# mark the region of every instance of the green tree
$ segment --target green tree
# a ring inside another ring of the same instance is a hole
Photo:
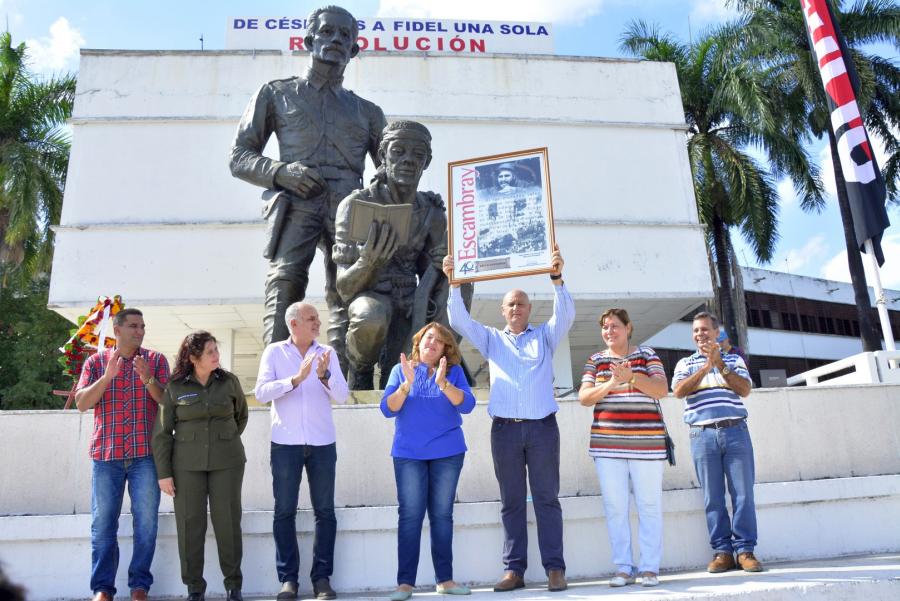
[[[68,390],[73,382],[63,374],[57,359],[60,355],[58,348],[68,339],[72,324],[47,308],[49,282],[47,276],[33,279],[24,286],[7,286],[0,289],[0,409],[44,409],[63,408],[65,401],[64,397],[55,396],[50,392],[55,389]]]
[[[861,338],[866,351],[881,350],[881,342],[873,324],[872,310],[842,172],[837,160],[837,143],[817,63],[809,46],[800,0],[732,0],[734,4],[746,14],[746,26],[742,33],[747,47],[753,49],[756,61],[776,78],[789,95],[801,101],[792,112],[815,138],[827,136],[830,146],[850,271],[857,307]],[[895,0],[860,0],[851,5],[835,0],[830,2],[838,25],[845,39],[860,79],[860,88],[857,99],[867,130],[884,141],[889,157],[883,171],[892,203],[899,204],[898,184],[900,180],[900,143],[894,134],[900,129],[900,70],[895,62],[866,52],[863,48],[870,44],[887,43],[900,49],[900,9]]]
[[[705,224],[718,278],[718,301],[731,340],[747,342],[735,329],[737,323],[730,266],[734,258],[731,253],[730,228],[738,227],[760,263],[771,261],[778,237],[778,196],[774,182],[788,176],[793,182],[803,208],[810,211],[820,208],[824,202],[817,167],[810,161],[802,143],[806,132],[780,117],[797,102],[767,70],[745,58],[746,49],[740,40],[741,22],[705,32],[696,40],[686,44],[641,21],[635,21],[628,26],[621,39],[621,50],[645,59],[673,63],[677,72],[688,131],[687,148],[700,220]],[[753,159],[751,148],[763,153],[769,165]]]
[[[59,222],[70,146],[69,135],[64,124],[71,115],[75,90],[75,76],[67,75],[39,80],[28,71],[26,44],[13,47],[10,32],[0,33],[0,264],[5,266],[0,286],[7,285],[12,277],[26,282],[33,274],[48,271],[52,257],[53,240],[50,226]]]

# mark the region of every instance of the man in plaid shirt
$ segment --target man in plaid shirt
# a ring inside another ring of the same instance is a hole
[[[133,551],[128,574],[128,583],[133,601],[145,601],[153,580],[150,568],[155,551],[160,493],[151,447],[151,435],[160,400],[169,377],[169,364],[162,354],[140,347],[146,330],[140,310],[129,308],[118,312],[113,319],[116,348],[98,351],[85,362],[75,396],[77,407],[82,412],[94,409],[94,426],[90,449],[92,461],[92,565],[91,586],[95,601],[111,601],[116,591],[115,584],[119,554],[117,539],[118,524],[126,483],[129,493],[133,522]]]

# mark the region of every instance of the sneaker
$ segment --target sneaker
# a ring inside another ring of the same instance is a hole
[[[610,587],[623,587],[627,585],[635,583],[636,579],[633,574],[628,574],[621,572],[617,573],[610,579],[609,584]]]
[[[710,573],[721,573],[735,568],[736,566],[733,554],[728,552],[716,552],[712,561],[708,565],[706,570]]]
[[[659,585],[659,582],[657,574],[650,572],[644,572],[640,574],[641,580],[641,587],[654,587]]]
[[[740,552],[737,557],[737,562],[745,572],[759,572],[763,571],[762,564],[757,560],[752,552]]]

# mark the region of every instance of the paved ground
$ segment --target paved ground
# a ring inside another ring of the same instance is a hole
[[[848,557],[824,560],[767,564],[765,572],[753,574],[737,571],[711,575],[703,571],[662,573],[659,587],[646,588],[636,585],[613,589],[609,587],[607,579],[570,582],[569,590],[559,593],[548,593],[545,583],[535,583],[522,590],[509,593],[493,593],[489,587],[475,588],[471,597],[438,596],[432,589],[416,591],[412,599],[440,601],[508,601],[523,599],[533,601],[578,601],[601,598],[610,601],[646,601],[655,600],[678,601],[694,600],[787,601],[900,601],[900,553],[858,557]],[[339,594],[339,601],[385,600],[391,591]],[[252,599],[269,600],[274,597],[253,597]]]

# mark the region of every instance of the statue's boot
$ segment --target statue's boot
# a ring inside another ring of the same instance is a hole
[[[351,390],[374,390],[374,368],[362,369],[358,369],[351,366],[349,373],[348,385]]]
[[[292,303],[304,300],[307,281],[303,279],[297,281],[274,278],[271,273],[266,283],[265,298],[265,312],[263,320],[263,341],[265,345],[287,339],[291,335],[284,318],[287,309]]]

